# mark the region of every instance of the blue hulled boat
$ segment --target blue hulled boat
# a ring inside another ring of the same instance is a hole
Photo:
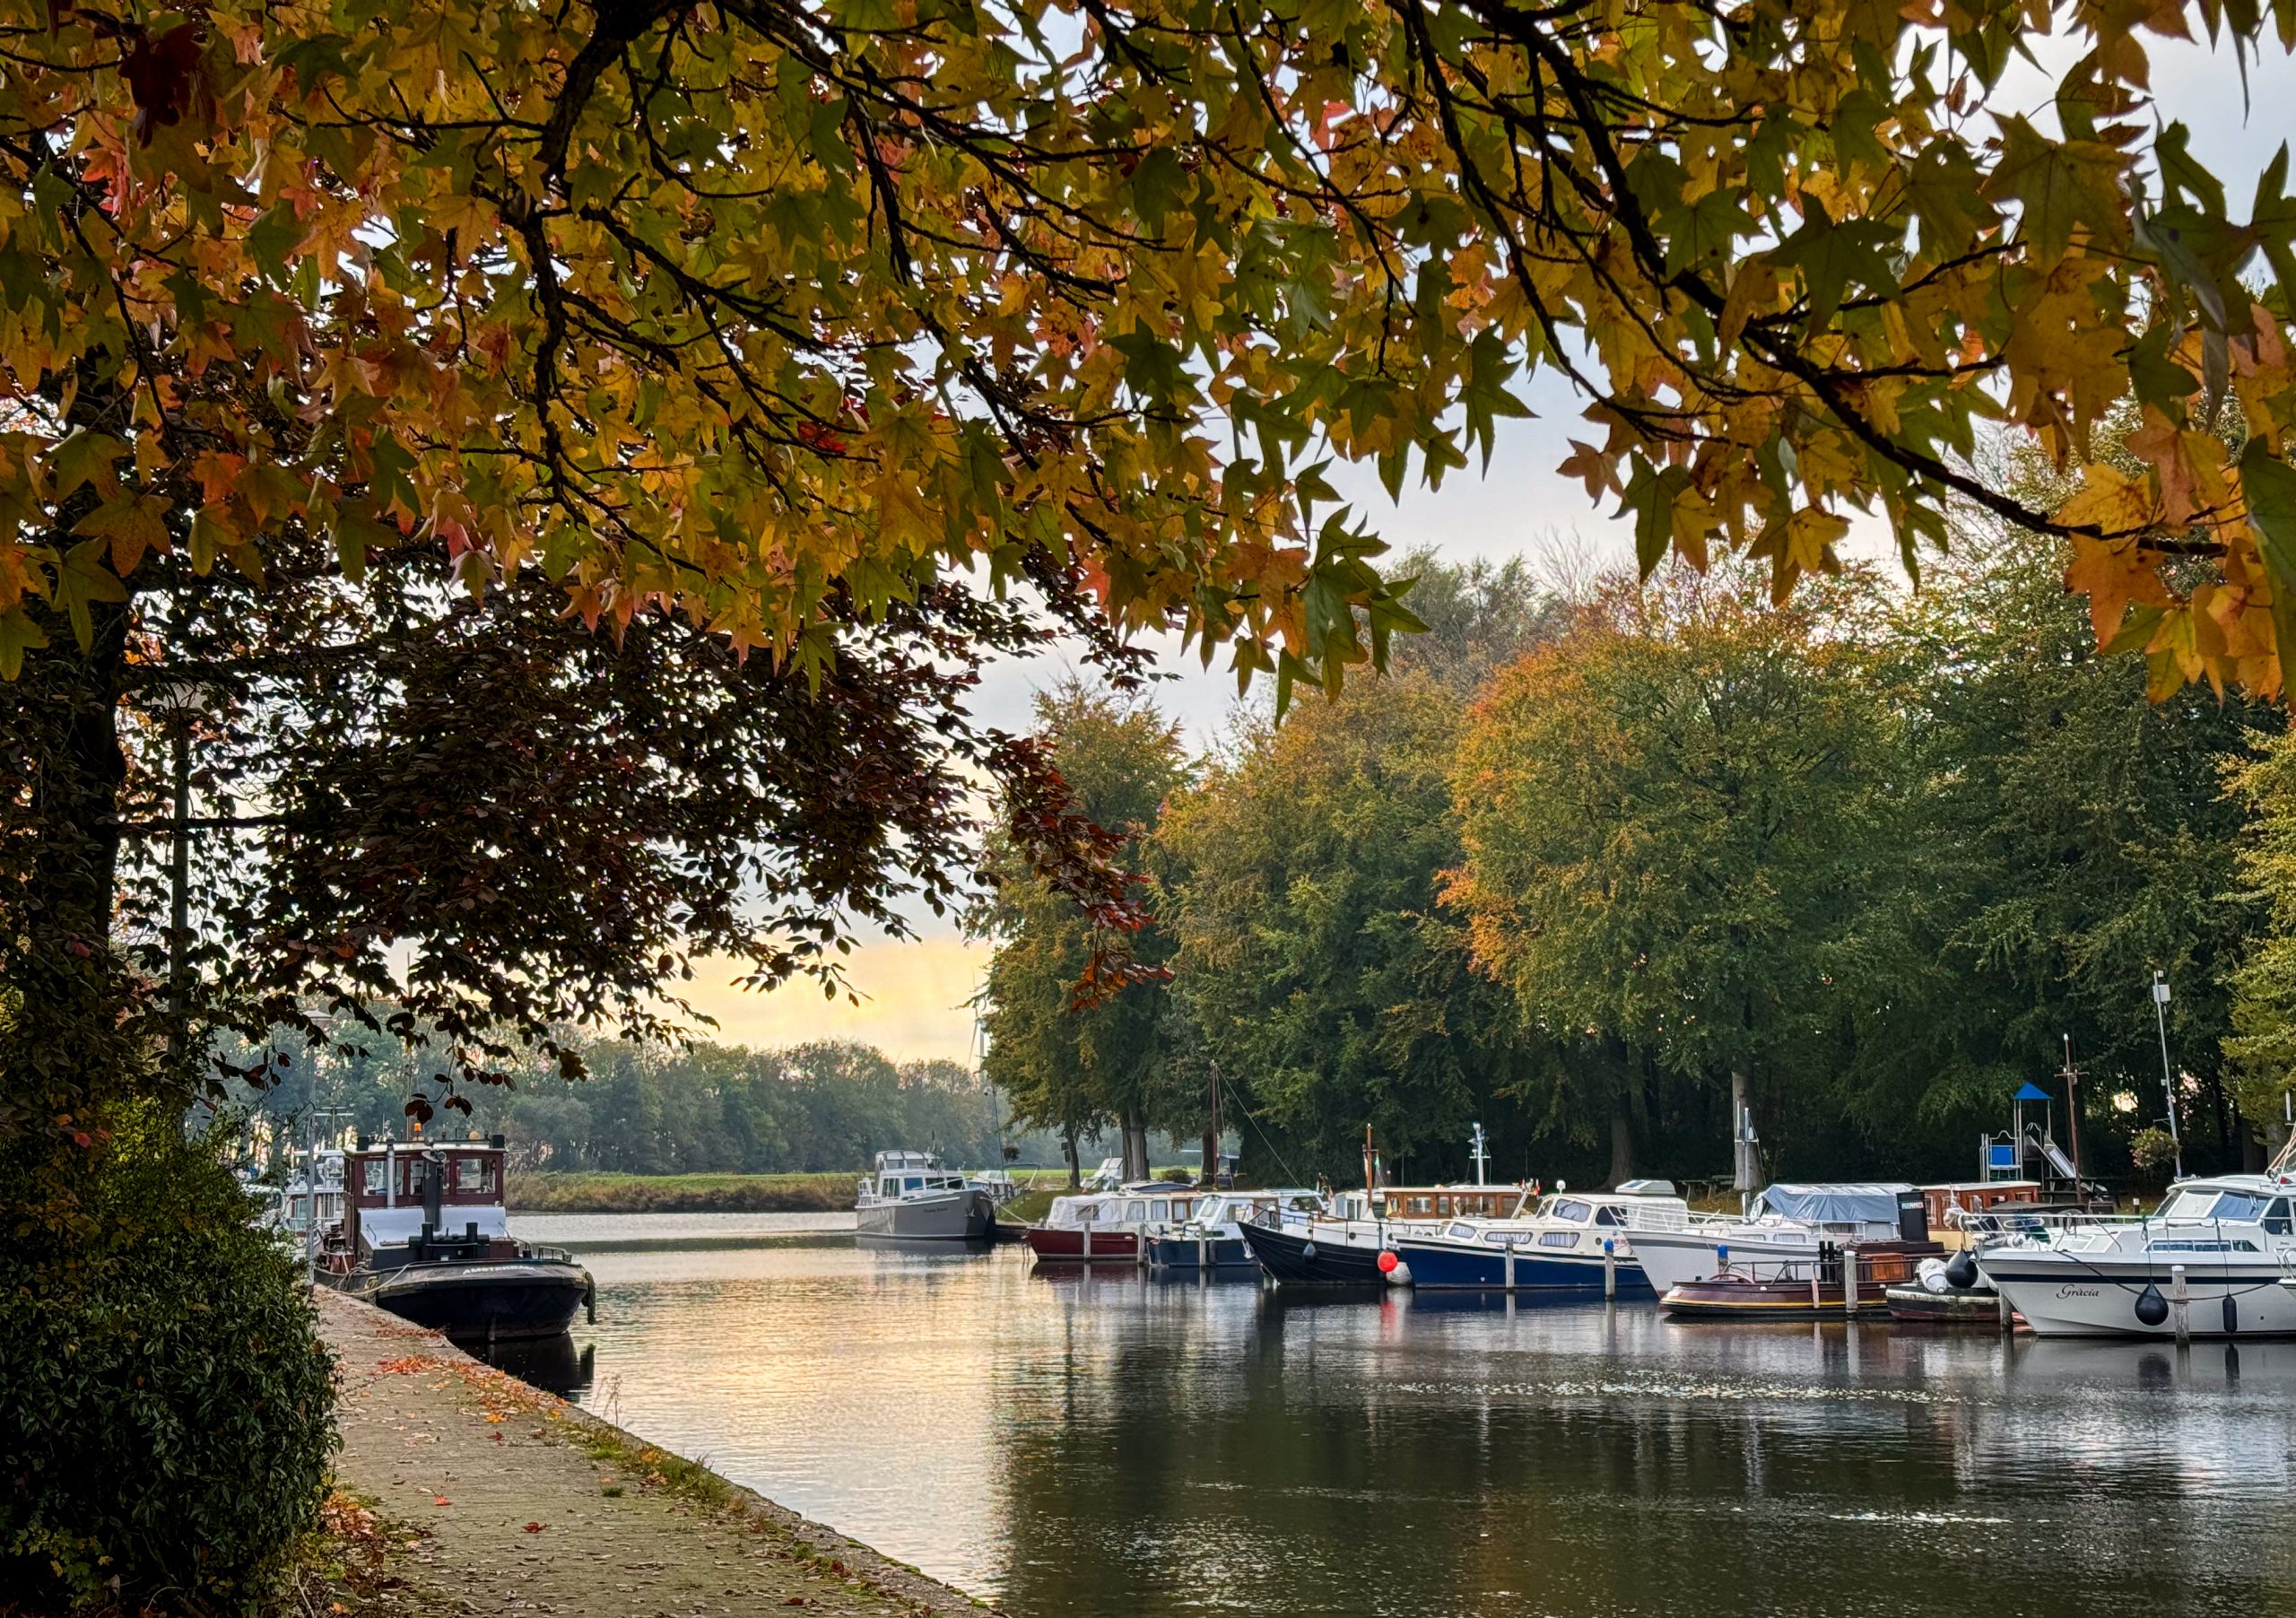
[[[1636,1181],[1609,1194],[1550,1194],[1528,1216],[1510,1219],[1465,1219],[1394,1233],[1392,1244],[1400,1261],[1390,1279],[1420,1288],[1652,1295],[1655,1291],[1633,1257],[1629,1231],[1636,1224],[1678,1222],[1688,1208],[1666,1181]]]

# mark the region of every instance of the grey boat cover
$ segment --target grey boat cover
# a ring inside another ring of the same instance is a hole
[[[1873,1224],[1895,1228],[1899,1221],[1899,1196],[1918,1190],[1911,1183],[1798,1185],[1778,1183],[1761,1192],[1756,1212],[1771,1212],[1807,1224]]]

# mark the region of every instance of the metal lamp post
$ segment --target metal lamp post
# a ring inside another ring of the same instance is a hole
[[[2176,1179],[2182,1179],[2184,1176],[2175,1084],[2165,1036],[2165,1008],[2170,998],[2170,989],[2163,973],[2156,969],[2152,974],[2152,991],[2163,1066],[2163,1078],[2168,1121],[2174,1153]]]

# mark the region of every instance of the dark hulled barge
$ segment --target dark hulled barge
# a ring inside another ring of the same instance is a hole
[[[344,1215],[314,1257],[317,1280],[449,1336],[475,1340],[553,1336],[569,1329],[577,1315],[595,1309],[591,1276],[563,1249],[534,1246],[509,1235],[504,1202],[504,1144],[500,1135],[486,1140],[361,1143],[344,1157]]]

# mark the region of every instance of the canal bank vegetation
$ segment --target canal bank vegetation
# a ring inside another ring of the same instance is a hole
[[[651,1175],[512,1170],[508,1182],[509,1207],[515,1212],[557,1214],[716,1213],[778,1213],[848,1211],[855,1205],[856,1174]],[[1020,1170],[1014,1179],[1024,1186],[1066,1179],[1059,1170]]]

